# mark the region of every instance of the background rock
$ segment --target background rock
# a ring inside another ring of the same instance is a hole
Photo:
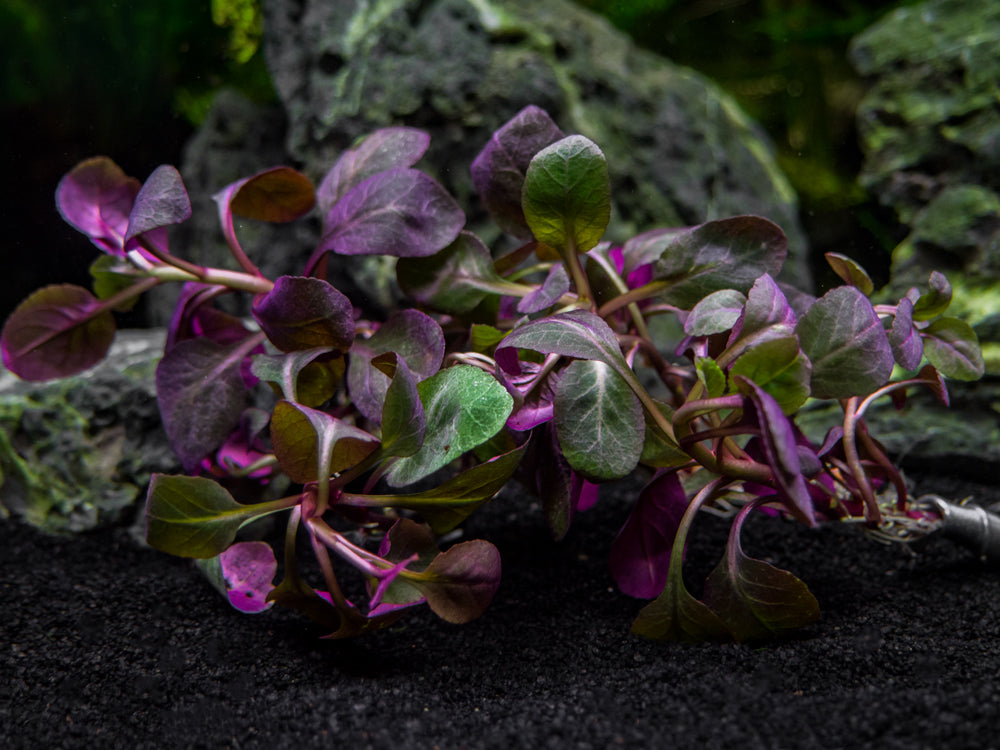
[[[858,71],[871,78],[871,88],[857,111],[865,158],[860,181],[896,211],[901,221],[910,227],[910,234],[894,252],[889,294],[899,295],[912,285],[924,285],[931,270],[942,270],[957,289],[952,311],[970,320],[982,340],[989,370],[1000,373],[1000,290],[995,289],[1000,267],[1000,101],[997,96],[1000,73],[1000,3],[971,0],[933,0],[896,10],[855,38],[849,54]]]
[[[79,376],[42,384],[22,382],[0,366],[0,517],[16,517],[51,532],[80,532],[122,520],[140,498],[153,472],[178,472],[180,468],[162,428],[155,395],[154,373],[164,345],[164,331],[120,331],[106,361]]]
[[[791,251],[785,277],[808,285],[805,241],[798,222],[796,196],[775,163],[767,139],[728,95],[704,78],[641,49],[599,17],[564,0],[524,3],[507,0],[387,0],[333,3],[317,0],[276,0],[266,5],[265,42],[273,78],[287,117],[286,160],[299,166],[317,183],[352,141],[377,128],[401,123],[431,132],[431,149],[421,166],[442,182],[470,214],[470,226],[491,243],[498,241],[473,193],[468,166],[494,130],[529,103],[544,107],[565,131],[586,134],[603,148],[610,162],[615,210],[608,237],[619,240],[654,226],[690,224],[741,213],[763,214],[780,224],[789,236]],[[202,133],[188,151],[182,170],[197,206],[231,180],[274,164],[275,152],[254,153],[252,144],[239,156],[216,136]],[[318,220],[270,229],[245,242],[255,260],[263,258],[285,272],[297,272],[316,242]],[[384,262],[352,258],[348,269],[342,259],[334,259],[335,272],[363,295],[358,304],[391,305],[393,296]],[[198,230],[190,252],[206,263],[227,263],[228,254],[215,227]],[[217,147],[236,158],[231,163],[211,155]],[[253,109],[242,109],[242,121],[253,121]],[[205,129],[219,128],[220,120],[213,115]],[[162,309],[153,320],[162,323],[167,313]],[[245,170],[234,177],[232,163]]]

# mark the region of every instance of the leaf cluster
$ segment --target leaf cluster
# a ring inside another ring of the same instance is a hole
[[[177,169],[163,165],[141,184],[104,156],[85,161],[65,175],[55,194],[60,214],[103,252],[93,266],[93,291],[70,285],[49,286],[28,297],[7,320],[0,341],[5,366],[24,379],[40,380],[78,373],[102,359],[115,333],[114,311],[125,309],[144,291],[167,282],[183,284],[156,379],[163,424],[187,475],[153,477],[147,499],[147,540],[162,551],[195,559],[236,608],[256,613],[276,603],[301,611],[338,639],[389,626],[420,603],[450,622],[467,622],[484,612],[500,583],[500,554],[482,539],[447,545],[465,519],[514,480],[539,497],[556,540],[598,496],[600,485],[641,471],[648,479],[612,546],[610,570],[623,593],[650,600],[635,621],[634,632],[656,639],[761,639],[800,628],[818,618],[817,602],[801,579],[745,554],[739,532],[754,511],[783,515],[805,524],[860,520],[876,527],[914,518],[904,481],[864,422],[868,405],[885,395],[901,404],[908,390],[923,385],[947,403],[946,379],[972,380],[984,372],[978,343],[968,324],[946,315],[952,289],[940,273],[899,300],[872,302],[873,286],[865,271],[845,256],[829,254],[830,265],[845,283],[816,298],[777,281],[787,250],[782,229],[761,216],[737,216],[692,226],[651,229],[616,247],[602,240],[610,215],[609,168],[599,146],[581,135],[565,135],[543,110],[529,106],[496,132],[470,167],[478,195],[503,231],[521,241],[515,250],[499,256],[465,227],[465,213],[436,181],[416,167],[429,145],[426,133],[405,127],[378,130],[343,153],[317,188],[297,170],[278,166],[226,186],[214,198],[234,268],[204,268],[172,253],[167,229],[191,216],[190,200]],[[293,221],[317,211],[323,232],[300,276],[264,277],[240,242],[234,217],[271,222]],[[384,320],[365,320],[326,274],[328,254],[391,256],[406,303]],[[697,511],[712,507],[733,511],[731,537],[699,600],[686,589],[682,573],[684,546]],[[838,404],[842,413],[820,446],[812,444],[794,424],[798,411],[824,399]],[[277,512],[287,516],[282,565],[269,545],[240,536],[245,524]],[[253,294],[252,321],[231,317],[215,305],[220,295]],[[300,535],[309,541],[321,575],[308,582],[294,551]],[[339,581],[346,569],[362,575],[367,602],[351,601]],[[239,502],[248,485],[274,490]]]

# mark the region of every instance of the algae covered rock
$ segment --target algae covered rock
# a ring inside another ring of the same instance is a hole
[[[22,382],[0,367],[0,516],[15,517],[51,532],[79,532],[125,520],[139,500],[153,472],[177,472],[180,468],[162,428],[155,395],[154,372],[163,347],[164,331],[121,331],[104,363],[78,376],[42,384]]]
[[[896,10],[853,40],[850,52],[855,67],[872,82],[857,115],[865,158],[860,178],[863,185],[894,210],[911,232],[893,254],[891,295],[900,295],[913,285],[924,285],[931,270],[942,270],[957,289],[952,312],[968,319],[982,339],[989,370],[1000,373],[1000,291],[996,287],[1000,265],[1000,23],[1000,3],[995,0],[933,0]]]
[[[769,217],[785,229],[791,243],[786,278],[809,284],[804,238],[797,218],[797,197],[775,163],[768,140],[731,98],[705,78],[640,49],[601,18],[564,0],[524,3],[511,0],[276,0],[265,4],[265,47],[272,76],[287,118],[286,159],[318,182],[343,150],[378,127],[407,124],[431,133],[431,150],[419,166],[441,181],[468,212],[470,227],[491,244],[499,239],[474,193],[469,166],[494,131],[529,103],[546,109],[564,131],[582,133],[597,142],[606,153],[613,182],[614,215],[608,238],[621,240],[637,232],[658,226],[695,224],[711,218],[750,213]],[[345,291],[358,305],[391,306],[398,295],[390,286],[393,266],[378,258],[330,258],[332,273],[345,281]],[[245,243],[253,259],[284,266],[282,273],[299,273],[318,237],[304,238],[298,229],[280,227],[261,241]],[[191,190],[209,194],[224,187],[222,172],[206,173],[207,147],[224,136],[199,136],[200,148],[190,151],[181,171]],[[204,232],[184,249],[199,262],[227,262],[218,230]],[[207,128],[218,128],[220,119],[211,117]],[[274,166],[258,158],[255,169]],[[318,233],[318,223],[298,223]]]

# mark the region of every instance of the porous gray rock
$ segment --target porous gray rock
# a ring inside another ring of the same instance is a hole
[[[761,214],[781,225],[789,237],[790,255],[784,278],[809,285],[806,245],[797,216],[797,197],[776,164],[766,137],[729,96],[702,76],[641,49],[599,17],[565,0],[524,3],[513,0],[272,0],[265,7],[265,51],[287,121],[285,158],[318,182],[340,154],[357,139],[384,125],[409,125],[427,130],[432,137],[430,150],[420,166],[441,181],[469,213],[470,227],[491,244],[499,241],[474,193],[468,168],[493,131],[530,103],[545,108],[564,131],[584,134],[599,144],[609,159],[614,207],[608,238],[620,241],[639,231],[659,226],[684,225],[739,214]],[[276,154],[268,150],[266,159],[217,142],[220,136],[202,133],[190,150],[181,171],[193,192],[209,195],[231,180],[268,166]],[[254,260],[264,259],[283,273],[298,273],[317,240],[318,221],[304,221],[296,228],[251,229],[247,221],[237,231],[262,233],[244,242]],[[332,258],[334,276],[361,294],[355,303],[382,306],[393,303],[382,259]],[[217,228],[199,226],[197,239],[183,252],[201,262],[226,257]],[[231,120],[212,116],[204,128],[210,131]],[[242,111],[242,120],[253,120],[253,108]]]
[[[0,517],[15,517],[51,532],[80,532],[126,520],[145,490],[152,472],[178,472],[180,468],[162,428],[155,393],[154,372],[163,349],[164,331],[129,330],[119,332],[107,358],[101,364],[78,376],[45,383],[22,382],[0,366]]]
[[[859,180],[886,205],[892,207],[911,232],[893,253],[892,280],[887,295],[899,297],[912,285],[925,286],[930,270],[942,270],[957,288],[951,313],[968,319],[983,342],[988,370],[1000,374],[1000,291],[996,282],[1000,266],[1000,100],[997,95],[1000,75],[1000,2],[972,0],[929,0],[891,13],[851,41],[850,56],[857,70],[868,78],[871,87],[859,106],[858,121],[865,158]]]

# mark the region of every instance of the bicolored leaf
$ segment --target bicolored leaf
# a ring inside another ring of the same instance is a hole
[[[20,304],[8,318],[0,334],[0,347],[4,366],[23,380],[40,381],[70,376],[92,367],[103,359],[114,338],[116,327],[113,315],[87,289],[73,285],[65,284],[45,287],[34,292]]]
[[[250,340],[225,346],[204,338],[196,338],[179,342],[165,353],[156,370],[157,397],[164,426],[172,447],[187,471],[193,471],[201,461],[220,447],[237,425],[247,403],[247,392],[242,375],[243,361],[250,353],[256,341]]]
[[[461,455],[487,441],[502,429],[513,407],[513,399],[503,386],[492,376],[473,366],[458,365],[445,369],[418,384],[418,390],[426,418],[426,436],[421,447],[415,454],[396,460],[387,473],[387,481],[394,487],[404,486],[422,479]]]
[[[235,543],[216,557],[197,560],[199,567],[216,589],[223,594],[234,608],[246,613],[259,613],[273,606],[274,602],[267,599],[273,588],[273,581],[277,571],[277,562],[270,546],[262,541]]]
[[[719,617],[738,641],[765,639],[799,629],[818,620],[820,613],[817,600],[802,581],[789,572],[748,556],[744,553],[740,540],[741,527],[753,505],[747,505],[733,523],[725,555],[706,581],[704,601]]]
[[[525,240],[530,239],[531,235],[522,206],[522,191],[527,170],[535,154],[565,136],[545,111],[534,105],[528,105],[492,135],[490,140],[470,166],[474,187],[497,225],[506,232]]]
[[[378,448],[379,442],[373,435],[319,410],[282,400],[275,405],[271,420],[271,437],[275,455],[284,472],[295,482],[304,483],[320,480],[353,467],[362,461]]]
[[[272,356],[260,354],[252,359],[251,372],[257,377],[278,387],[284,399],[312,407],[318,407],[333,396],[346,368],[344,359],[340,352],[332,347],[319,347]]]
[[[154,474],[148,491],[146,510],[146,541],[158,550],[182,557],[209,558],[221,554],[231,545],[240,527],[249,521],[290,507],[288,502],[281,501],[249,505],[238,504],[223,487],[209,478]]]
[[[594,247],[601,239],[610,219],[610,185],[606,159],[598,146],[584,136],[574,135],[562,139],[538,152],[532,159],[526,173],[522,193],[522,205],[527,223],[536,239],[564,253],[570,252],[583,253]]]
[[[746,293],[761,275],[777,276],[787,255],[787,239],[779,227],[766,219],[755,216],[738,216],[726,219],[711,221],[675,235],[667,242],[654,267],[654,279],[670,283],[660,298],[684,309],[691,309],[702,299],[713,292],[725,289],[733,289]]]
[[[60,214],[65,221],[89,237],[94,244],[104,252],[124,257],[125,234],[128,228],[130,212],[142,185],[137,179],[127,176],[117,164],[107,157],[99,156],[82,161],[61,179],[56,191],[56,203]]]
[[[857,288],[866,296],[870,296],[874,290],[874,284],[868,274],[857,262],[845,255],[833,252],[826,252],[824,256],[831,268],[844,282]]]
[[[612,544],[609,559],[611,573],[619,589],[627,595],[640,598],[655,598],[665,589],[670,565],[671,552],[680,523],[689,501],[675,471],[661,471],[640,491],[639,496],[629,515]]]
[[[563,371],[555,389],[553,420],[560,447],[567,461],[574,470],[593,481],[604,481],[624,477],[636,467],[642,452],[645,430],[645,422],[641,404],[629,385],[609,365],[597,360],[575,360]]]
[[[390,169],[411,167],[421,159],[430,144],[430,135],[423,131],[407,127],[391,127],[377,130],[368,135],[341,155],[333,167],[323,179],[317,193],[317,201],[322,215],[326,216],[335,203],[352,188],[369,177]]]
[[[191,215],[191,205],[189,197],[180,174],[175,167],[168,165],[161,165],[154,171],[143,185],[136,197],[129,216],[128,224],[124,239],[124,245],[128,249],[130,240],[142,234],[186,221]]]
[[[957,318],[944,317],[936,320],[920,332],[924,343],[924,353],[931,364],[946,377],[963,381],[977,381],[984,373],[985,367],[977,336],[970,325]]]
[[[445,534],[459,525],[474,511],[497,494],[507,483],[517,468],[526,450],[526,444],[465,471],[433,489],[417,493],[392,495],[371,495],[343,492],[338,499],[338,503],[366,507],[390,507],[409,510],[419,513],[435,534]]]
[[[334,205],[325,218],[325,232],[308,266],[313,266],[316,258],[326,252],[334,252],[343,255],[386,255],[398,257],[424,257],[437,253],[455,240],[465,223],[465,214],[440,184],[422,172],[412,169],[393,169],[378,173],[364,180],[350,190]]]
[[[495,271],[490,251],[476,235],[464,231],[444,249],[430,257],[418,258],[402,258],[397,262],[396,271],[397,280],[403,293],[422,304],[447,313],[463,313],[472,310],[491,294],[501,293],[504,281]]]
[[[354,340],[355,330],[353,307],[347,297],[326,281],[319,278],[280,276],[271,291],[257,300],[253,306],[253,315],[272,344],[282,351],[289,352],[324,347],[347,351]]]
[[[839,399],[857,395],[867,395],[886,383],[891,374],[894,361],[888,337],[869,300],[854,286],[843,286],[832,289],[814,303],[799,321],[795,329],[803,352],[812,364],[811,390],[814,397],[824,399]]]

